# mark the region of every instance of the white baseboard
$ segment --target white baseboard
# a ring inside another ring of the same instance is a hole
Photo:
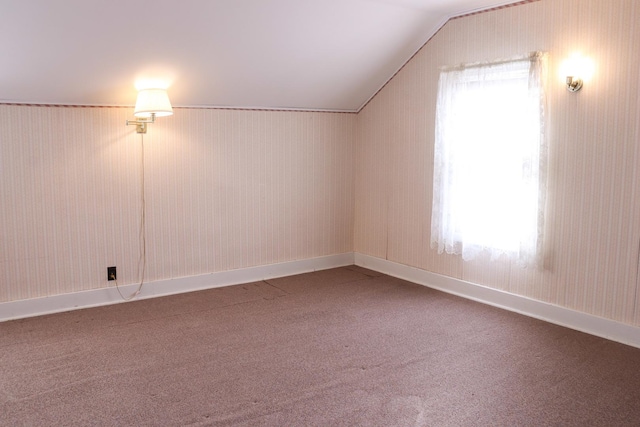
[[[156,281],[144,284],[140,293],[134,300],[144,299],[246,283],[338,267],[354,265],[354,252],[340,254],[240,269],[187,277]],[[114,285],[107,288],[58,295],[46,297],[0,303],[0,322],[10,320],[119,303],[126,302],[120,297]],[[131,295],[137,290],[138,284],[120,286],[121,293],[126,296]]]
[[[640,327],[633,326],[551,304],[512,294],[461,280],[433,273],[413,267],[366,255],[355,252],[355,264],[373,270],[455,295],[522,314],[593,335],[632,346],[640,348]]]
[[[358,253],[344,253],[336,255],[307,259],[187,277],[163,280],[145,283],[136,300],[246,283],[356,264],[360,266],[448,293],[536,318],[583,332],[640,348],[640,327],[630,325],[573,310],[430,272],[413,267]],[[0,303],[0,322],[16,319],[113,304],[124,302],[114,287],[106,288],[39,298]],[[137,288],[136,284],[119,287],[125,296],[133,294]]]

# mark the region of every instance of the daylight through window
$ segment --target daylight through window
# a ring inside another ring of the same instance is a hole
[[[545,55],[537,53],[528,58],[491,64],[467,66],[442,71],[439,80],[436,120],[431,245],[440,252],[459,254],[467,261],[483,251],[490,253],[492,260],[505,255],[523,265],[535,264],[541,255],[542,231],[544,214],[546,170],[546,150],[544,127],[544,85]]]

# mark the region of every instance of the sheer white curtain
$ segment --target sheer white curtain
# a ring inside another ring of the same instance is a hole
[[[490,253],[492,260],[504,255],[524,266],[537,264],[541,256],[544,209],[546,197],[546,151],[544,118],[545,54],[535,53],[528,58],[491,64],[467,66],[442,71],[439,82],[436,121],[433,202],[432,208],[431,245],[441,253],[461,254],[464,260],[470,260],[483,251]]]

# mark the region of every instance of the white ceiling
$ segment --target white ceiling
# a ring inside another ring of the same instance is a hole
[[[0,102],[85,105],[134,105],[136,94],[135,83],[154,78],[169,86],[169,94],[174,106],[187,106],[356,111],[451,17],[514,2],[502,0],[94,0],[0,0]]]

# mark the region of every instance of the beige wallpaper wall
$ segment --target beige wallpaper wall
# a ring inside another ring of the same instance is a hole
[[[177,109],[173,117],[159,119],[144,137],[144,156],[146,189],[147,281],[166,279],[349,252],[353,251],[353,155],[355,114]],[[117,265],[120,284],[136,283],[138,279],[139,241],[141,202],[141,139],[132,126],[125,126],[125,120],[132,117],[132,108],[79,108],[0,105],[0,302],[10,301],[106,287],[106,266]]]
[[[535,2],[451,20],[358,115],[358,141],[356,145],[355,251],[634,325],[640,325],[640,294],[638,290],[638,249],[640,242],[640,103],[640,3],[636,0],[542,0]],[[525,269],[502,262],[490,262],[485,259],[465,263],[457,256],[439,255],[429,247],[435,102],[439,67],[518,56],[535,50],[544,50],[550,53],[549,121],[550,129],[550,167],[545,266],[543,270]],[[594,59],[596,69],[592,80],[577,95],[567,92],[558,71],[560,62],[576,50]]]

